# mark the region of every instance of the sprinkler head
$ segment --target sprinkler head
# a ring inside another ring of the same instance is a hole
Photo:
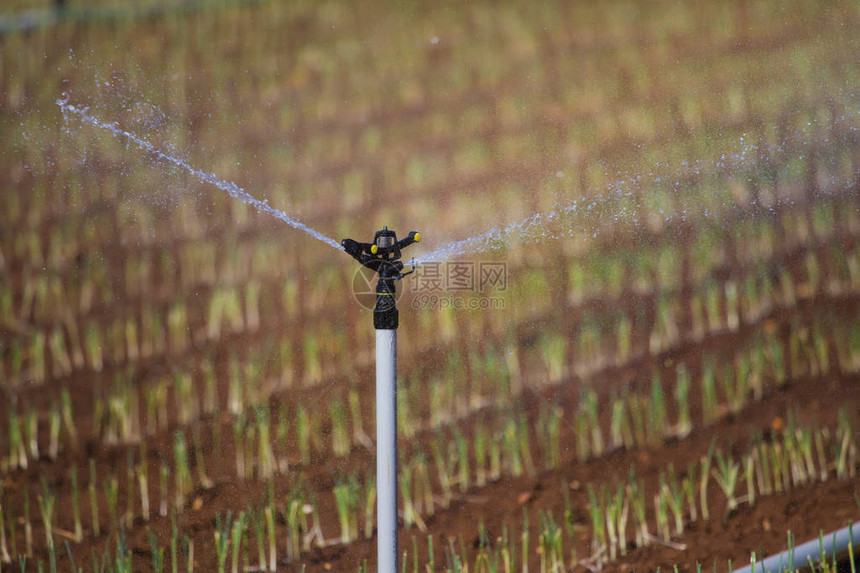
[[[379,278],[376,289],[376,304],[374,308],[374,324],[376,329],[396,329],[398,325],[398,313],[395,302],[396,287],[395,283],[414,271],[414,265],[411,271],[403,273],[404,264],[400,261],[403,248],[421,240],[420,232],[412,231],[405,238],[398,241],[396,233],[385,226],[380,230],[375,232],[373,242],[363,243],[350,239],[344,239],[341,243],[345,251],[362,265],[378,274]]]
[[[363,243],[350,239],[343,239],[341,243],[345,251],[358,261],[362,265],[377,271],[378,264],[374,261],[383,261],[392,262],[400,259],[402,249],[421,240],[421,232],[411,231],[405,238],[398,241],[396,233],[385,226],[382,230],[375,231],[373,242]]]

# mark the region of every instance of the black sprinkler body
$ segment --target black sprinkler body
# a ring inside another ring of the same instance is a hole
[[[400,260],[402,249],[421,240],[420,232],[412,231],[405,238],[398,241],[395,232],[386,227],[375,233],[373,242],[361,243],[351,239],[344,239],[341,243],[345,251],[358,261],[361,265],[373,271],[379,275],[376,291],[376,301],[374,309],[374,327],[378,330],[394,330],[398,328],[399,319],[395,297],[396,289],[395,282],[412,273],[415,268],[403,274],[404,263]]]

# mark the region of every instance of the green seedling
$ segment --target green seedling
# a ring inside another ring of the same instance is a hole
[[[413,499],[413,469],[411,464],[402,464],[398,478],[401,496],[403,500],[403,517],[405,525],[409,527],[416,523],[418,518]]]
[[[648,529],[648,525],[646,517],[646,509],[644,489],[636,478],[632,468],[631,467],[629,474],[628,482],[626,487],[627,495],[633,512],[634,524],[634,534],[635,542],[637,547],[642,547],[649,544],[651,539]]]
[[[669,541],[671,537],[670,533],[668,512],[669,508],[668,499],[668,493],[661,488],[654,496],[654,503],[658,534],[663,541]]]
[[[246,419],[244,413],[240,413],[234,420],[233,425],[233,433],[235,456],[235,462],[236,474],[239,479],[244,479],[246,475],[245,441],[246,433]]]
[[[269,554],[269,571],[276,571],[277,567],[277,551],[275,534],[274,515],[274,501],[271,499],[269,505],[264,509],[267,534],[268,534]]]
[[[247,283],[245,289],[245,305],[246,327],[250,332],[254,332],[258,330],[261,324],[260,315],[260,308],[259,304],[261,288],[257,281],[252,280]]]
[[[755,459],[753,455],[749,454],[743,459],[744,469],[744,473],[747,489],[747,501],[751,507],[755,505]]]
[[[539,544],[540,550],[541,572],[556,573],[565,571],[563,548],[562,529],[558,527],[553,517],[551,512],[540,513],[540,523]]]
[[[169,499],[168,496],[168,483],[170,475],[170,469],[165,458],[162,457],[160,465],[159,479],[160,489],[160,496],[159,515],[165,518],[168,514]]]
[[[364,430],[362,421],[360,397],[358,392],[354,387],[350,389],[348,398],[350,413],[352,424],[352,437],[353,443],[363,445],[368,448],[372,443]],[[414,435],[416,427],[412,417],[405,414],[403,417],[408,419],[408,431],[413,433],[409,435]],[[404,403],[404,405],[408,403],[407,399]]]
[[[61,415],[55,400],[52,401],[49,417],[49,451],[48,455],[51,460],[56,460],[59,452],[59,447],[61,423]]]
[[[769,461],[773,477],[774,485],[774,491],[777,493],[781,493],[790,489],[790,485],[787,485],[786,481],[789,477],[783,471],[783,466],[782,459],[784,455],[782,449],[782,445],[778,443],[774,443],[770,448],[770,452]]]
[[[105,492],[108,503],[109,519],[111,529],[115,528],[119,523],[117,518],[118,484],[117,476],[114,473],[107,481],[105,484]]]
[[[512,415],[507,419],[502,435],[503,446],[506,456],[508,469],[511,475],[515,477],[522,475],[523,471],[523,462],[521,456],[522,451],[520,447],[518,426],[516,421]]]
[[[310,386],[316,385],[322,378],[322,367],[320,357],[320,349],[317,337],[310,333],[304,336],[304,356],[305,360],[304,377],[304,381],[305,385]]]
[[[469,487],[470,470],[468,452],[468,443],[458,428],[454,427],[454,435],[457,454],[458,472],[458,476],[457,480],[461,492],[466,492]]]
[[[70,470],[70,478],[72,494],[72,503],[74,523],[74,539],[76,543],[80,543],[83,538],[83,530],[81,520],[80,502],[77,470],[77,466],[73,465]],[[0,519],[0,524],[2,524],[2,519]]]
[[[692,429],[689,400],[690,380],[688,371],[682,364],[677,371],[677,377],[675,389],[675,396],[678,409],[678,422],[676,426],[676,435],[680,438],[684,438],[688,436]]]
[[[51,555],[52,564],[54,559],[53,522],[53,514],[56,501],[56,497],[49,489],[46,480],[42,477],[42,495],[38,496],[37,498],[45,532],[47,549]],[[51,568],[55,571],[55,566]]]
[[[655,372],[652,378],[651,393],[649,406],[647,412],[649,427],[650,443],[657,445],[661,444],[664,437],[668,435],[668,422],[664,394],[659,374]]]
[[[529,534],[530,530],[528,513],[528,509],[524,505],[523,510],[523,524],[521,532],[522,556],[522,565],[521,569],[522,573],[528,573],[529,540],[530,535]]]
[[[630,359],[632,346],[632,325],[630,319],[623,313],[617,323],[617,350],[616,365],[624,364]]]
[[[228,553],[230,550],[230,539],[229,532],[231,531],[232,517],[232,513],[228,511],[224,520],[220,514],[216,516],[216,529],[214,533],[218,567],[218,573],[226,573],[226,562]]]
[[[437,435],[436,439],[431,442],[431,451],[437,470],[438,479],[442,488],[442,499],[441,503],[443,508],[448,508],[452,496],[451,487],[451,474],[446,456],[442,453],[441,436]]]
[[[141,441],[139,448],[140,450],[140,462],[136,469],[136,473],[141,499],[141,514],[144,521],[148,522],[150,519],[150,504],[148,484],[148,472],[147,449],[145,441]],[[131,489],[131,484],[128,488]]]
[[[435,571],[435,554],[433,544],[433,538],[432,534],[427,536],[428,548],[428,568],[431,572]]]
[[[636,444],[643,445],[647,443],[646,422],[646,412],[649,407],[648,400],[634,392],[628,394],[628,411],[631,417],[633,434]]]
[[[491,439],[489,442],[489,457],[490,461],[489,478],[491,482],[497,482],[501,476],[501,445],[499,439]]]
[[[720,449],[716,453],[717,468],[713,472],[714,477],[727,498],[727,505],[726,516],[735,510],[738,504],[735,494],[739,471],[739,465],[732,459],[730,454],[724,454]]]
[[[342,402],[338,400],[334,400],[331,405],[330,410],[332,427],[331,431],[332,437],[332,450],[335,456],[340,457],[346,456],[350,453],[352,445],[347,427],[348,422],[346,412]]]
[[[178,548],[179,534],[176,522],[176,508],[172,508],[170,516],[171,526],[170,552],[171,556],[171,573],[178,573]]]
[[[596,458],[604,454],[604,443],[602,431],[599,422],[599,407],[597,394],[593,390],[589,389],[583,393],[581,407],[586,414],[591,440],[591,449],[592,453]]]
[[[619,551],[622,556],[626,555],[627,549],[627,527],[630,505],[625,495],[625,486],[619,485],[614,496],[610,494],[608,500],[607,523],[611,522],[613,524],[609,535],[615,538],[610,541],[612,541],[611,554],[615,554],[614,546],[617,546]]]
[[[696,476],[697,464],[691,463],[688,468],[687,474],[682,481],[682,488],[686,497],[689,510],[690,522],[695,523],[698,518],[696,504]]]
[[[185,352],[188,346],[188,333],[189,331],[187,321],[186,305],[184,301],[180,300],[175,302],[168,310],[168,347],[174,355],[180,355]]]
[[[276,467],[276,461],[271,441],[271,437],[268,406],[260,405],[256,405],[255,411],[259,440],[258,456],[259,478],[266,480],[271,479],[274,474]]]
[[[302,490],[301,483],[290,492],[290,493],[285,505],[283,515],[287,528],[287,557],[291,562],[299,557],[301,550],[301,532],[308,530],[305,511],[304,510],[306,503],[305,495]]]
[[[37,333],[32,336],[30,353],[31,359],[31,369],[30,373],[35,383],[40,384],[44,382],[46,378],[46,360],[45,356],[46,338],[43,333]]]
[[[734,281],[730,280],[724,284],[726,311],[726,323],[730,331],[736,331],[740,325],[740,317],[738,285]]]
[[[132,573],[132,553],[127,544],[124,533],[117,536],[116,556],[114,566],[114,571],[117,573]]]
[[[763,385],[767,360],[765,345],[761,339],[757,338],[752,353],[749,386],[751,387],[754,401],[758,402],[762,400],[764,391]]]
[[[301,461],[304,466],[310,465],[310,436],[311,432],[309,414],[303,405],[299,405],[296,416],[296,430],[299,446]]]
[[[667,501],[674,517],[675,534],[679,536],[683,534],[684,527],[683,516],[683,505],[684,495],[683,488],[678,484],[673,465],[669,464],[667,478],[665,481],[661,479],[661,490],[664,497]]]
[[[243,448],[244,471],[244,475],[240,476],[240,479],[248,479],[253,476],[253,472],[255,467],[257,446],[258,445],[257,434],[257,429],[253,422],[248,420],[245,427],[244,439],[240,438],[239,447]]]
[[[26,440],[29,451],[30,458],[35,461],[39,461],[40,455],[38,440],[38,413],[32,410],[25,415],[24,425],[26,436]]]
[[[12,465],[22,469],[27,469],[28,465],[28,458],[26,449],[24,445],[24,439],[20,428],[18,416],[16,411],[13,408],[9,413],[9,429],[10,457],[12,461]]]
[[[589,483],[588,487],[589,509],[589,514],[591,518],[594,537],[595,554],[600,555],[604,553],[608,547],[607,542],[606,515],[602,501],[605,497],[605,489],[601,491],[600,498],[595,492],[593,487]]]
[[[707,454],[703,456],[700,462],[701,467],[699,488],[700,496],[700,505],[703,519],[709,520],[709,511],[707,497],[707,487],[710,476],[712,460],[716,442],[713,440]]]
[[[580,407],[574,418],[574,432],[576,440],[576,449],[578,462],[586,462],[591,456],[591,443],[589,437],[589,427],[587,415]]]
[[[561,381],[564,375],[565,367],[565,359],[567,343],[567,339],[556,333],[549,333],[541,337],[539,341],[542,356],[546,365],[550,384],[555,384]]]
[[[123,522],[126,528],[131,528],[134,517],[135,497],[133,494],[133,489],[135,478],[135,472],[134,449],[129,449],[127,453],[127,463],[126,486],[127,490],[126,501],[126,511],[123,520]]]
[[[229,380],[228,409],[230,413],[235,416],[241,415],[245,408],[243,390],[243,382],[241,374],[241,370],[239,361],[235,354],[230,354],[229,367],[228,366]]]
[[[416,391],[416,386],[411,383],[412,378],[404,379],[398,377],[397,404],[397,433],[407,438],[412,438],[419,429],[419,424],[417,412],[413,412],[412,406],[413,402],[412,396]],[[350,388],[349,405],[353,426],[353,443],[363,443],[359,431],[364,432],[361,426],[361,404],[358,398],[358,394],[354,388]]]
[[[175,503],[176,507],[183,507],[188,496],[191,492],[193,487],[192,479],[188,462],[188,457],[184,434],[180,431],[175,433],[174,444],[175,480]]]
[[[267,566],[265,546],[266,534],[264,517],[264,513],[249,507],[248,512],[249,518],[254,530],[254,534],[257,546],[258,556],[258,564],[257,568],[261,571],[267,571]]]
[[[855,443],[853,425],[848,410],[844,409],[839,410],[838,419],[838,425],[836,435],[835,467],[837,479],[841,480],[854,477],[856,472],[857,447]]]
[[[487,451],[489,438],[486,430],[482,423],[478,421],[475,426],[473,440],[476,464],[476,486],[481,487],[486,486],[486,479],[487,471],[486,467],[487,459]]]
[[[770,335],[766,344],[767,352],[772,371],[772,375],[776,381],[779,387],[783,387],[788,381],[783,348],[778,338],[774,335]]]
[[[364,499],[364,536],[367,540],[373,536],[373,528],[375,513],[374,514],[377,493],[375,479],[375,475],[367,475],[366,479]]]
[[[217,387],[214,366],[210,357],[207,356],[201,360],[200,370],[203,378],[203,386],[202,409],[203,414],[208,415],[215,414],[218,409],[218,404]]]
[[[415,497],[419,505],[419,513],[422,512],[426,515],[431,516],[435,513],[435,508],[434,499],[430,477],[430,473],[427,461],[423,451],[419,448],[416,448],[412,463],[414,475],[415,492]]]
[[[547,412],[543,425],[543,430],[545,445],[544,464],[547,469],[552,469],[560,467],[561,461],[560,433],[563,411],[559,406],[549,408]]]
[[[203,452],[201,436],[200,420],[196,420],[192,425],[192,436],[194,444],[195,463],[199,482],[204,489],[211,489],[214,485],[214,481],[210,479],[206,472],[205,459]]]
[[[95,537],[99,537],[100,533],[99,510],[96,489],[96,468],[94,459],[90,458],[89,461],[89,483],[88,488],[90,501],[92,525],[93,533]]]
[[[237,519],[233,521],[231,535],[232,554],[231,555],[231,573],[239,573],[239,566],[240,550],[242,547],[242,542],[245,537],[246,533],[247,515],[241,511]]]
[[[173,386],[175,394],[175,402],[178,406],[178,421],[180,425],[187,425],[198,415],[197,408],[197,400],[193,385],[191,374],[188,372],[175,372],[173,376]]]
[[[724,368],[723,373],[723,378],[729,409],[734,415],[738,415],[746,405],[749,393],[750,365],[748,357],[742,353],[735,361],[734,373],[731,368]]]
[[[752,456],[753,454],[753,465],[756,471],[756,475],[759,492],[763,495],[771,495],[773,491],[769,461],[768,446],[758,435],[753,441]]]
[[[613,449],[622,448],[629,449],[633,448],[635,443],[630,418],[627,413],[627,409],[628,397],[622,398],[613,398],[611,401],[612,405],[610,431],[610,435],[611,445]],[[627,394],[627,390],[625,390],[625,395]]]
[[[334,487],[334,493],[341,529],[341,541],[345,544],[349,543],[359,535],[355,516],[357,511],[358,505],[359,488],[356,476],[352,474],[349,478],[339,477]],[[411,492],[407,492],[405,485],[411,488],[411,484],[405,484],[401,481],[401,491],[404,497],[404,517],[407,521],[407,525],[412,524],[405,516],[414,516],[414,509],[411,502]],[[409,472],[401,471],[401,479]],[[405,471],[408,466],[403,468]]]
[[[191,540],[186,534],[183,538],[183,552],[186,558],[186,569],[187,573],[193,573],[194,569],[194,544],[192,538]]]

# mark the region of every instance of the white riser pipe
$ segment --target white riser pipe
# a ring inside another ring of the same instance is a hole
[[[376,333],[376,430],[377,480],[378,573],[398,573],[397,488],[397,459],[396,364],[396,330],[378,329]]]

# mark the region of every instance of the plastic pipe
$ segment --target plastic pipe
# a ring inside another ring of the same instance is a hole
[[[836,561],[847,558],[849,543],[853,546],[852,525],[826,535],[819,539],[812,540],[794,548],[790,548],[759,563],[756,562],[754,572],[751,564],[736,570],[732,573],[776,573],[788,570],[801,570],[808,569],[810,562],[815,563],[824,559],[833,560],[835,555]]]
[[[377,479],[378,573],[398,573],[397,486],[397,463],[396,360],[396,329],[376,329],[376,431]]]

